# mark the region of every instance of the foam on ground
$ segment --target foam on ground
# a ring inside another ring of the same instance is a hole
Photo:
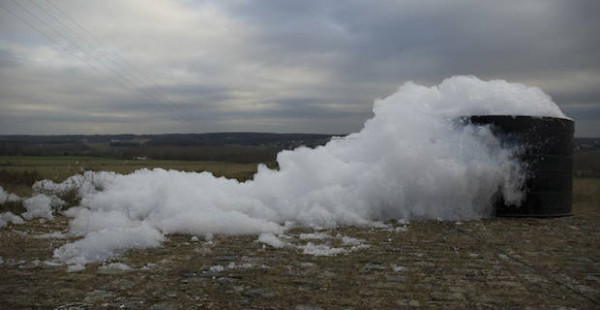
[[[103,260],[127,249],[159,246],[168,233],[185,233],[195,235],[226,234],[261,234],[264,243],[275,245],[273,237],[294,226],[330,228],[342,225],[374,225],[386,219],[421,220],[425,219],[458,220],[483,218],[492,215],[492,199],[500,187],[506,202],[518,203],[523,196],[519,189],[523,181],[520,165],[514,158],[512,149],[503,148],[487,127],[459,126],[455,121],[458,116],[477,114],[502,114],[565,117],[551,99],[539,89],[502,81],[483,81],[471,76],[458,76],[447,79],[437,86],[428,87],[406,82],[391,96],[376,100],[373,109],[374,116],[365,123],[362,131],[340,138],[332,139],[327,145],[311,149],[304,147],[278,154],[279,171],[260,165],[254,179],[243,183],[206,173],[192,173],[159,169],[143,169],[127,175],[104,172],[88,173],[72,177],[59,185],[46,180],[33,187],[41,193],[61,192],[75,188],[82,198],[80,206],[66,212],[72,218],[69,234],[83,237],[58,249],[53,253],[58,260],[72,264]],[[305,251],[330,255],[337,251],[307,243]]]
[[[4,212],[0,213],[0,228],[7,226],[9,223],[18,224],[22,224],[24,223],[23,219],[19,216],[14,214],[11,212]]]
[[[1,185],[0,187],[0,205],[2,205],[6,203],[6,202],[10,202],[19,201],[21,198],[18,196],[12,193],[7,192]]]

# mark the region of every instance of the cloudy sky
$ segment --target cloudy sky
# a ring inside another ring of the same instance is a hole
[[[599,0],[431,1],[323,1],[248,1],[141,1],[0,0],[0,134],[95,134],[118,133],[175,133],[233,131],[343,133],[357,131],[371,114],[372,100],[392,94],[406,80],[432,86],[453,75],[471,74],[483,79],[502,79],[539,87],[551,96],[566,114],[576,121],[576,136],[600,136],[600,6]]]

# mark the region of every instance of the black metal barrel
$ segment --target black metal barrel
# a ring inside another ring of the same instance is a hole
[[[507,146],[518,146],[520,150],[517,155],[527,170],[527,176],[524,189],[527,196],[520,206],[507,205],[501,197],[496,202],[496,215],[511,217],[555,217],[572,215],[573,142],[574,124],[572,120],[562,118],[500,115],[482,115],[468,117],[471,124],[491,125],[493,133]]]

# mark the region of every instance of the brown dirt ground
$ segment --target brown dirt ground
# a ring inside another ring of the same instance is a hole
[[[63,239],[35,239],[32,235],[67,230],[68,218],[60,217],[48,222],[31,221],[21,225],[11,225],[0,229],[0,308],[5,309],[392,309],[415,308],[440,309],[600,309],[600,179],[575,179],[573,216],[560,218],[495,218],[461,223],[429,221],[410,223],[406,232],[396,230],[403,225],[391,223],[389,228],[346,227],[322,232],[334,236],[338,234],[361,239],[370,247],[332,256],[316,256],[303,254],[296,246],[276,249],[255,242],[257,236],[215,236],[211,244],[203,239],[193,242],[188,235],[171,235],[162,248],[130,251],[108,262],[89,264],[82,272],[66,272],[66,266],[50,266],[44,263],[52,258],[52,250],[67,242]],[[286,233],[296,245],[308,242],[299,238],[299,234],[310,231],[296,229]],[[133,269],[126,271],[101,267],[112,262],[125,263]],[[339,238],[310,241],[316,243],[328,243],[331,247],[342,246]]]

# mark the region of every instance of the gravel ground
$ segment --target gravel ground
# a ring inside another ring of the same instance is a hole
[[[66,231],[68,219],[61,216],[46,222],[33,221],[0,229],[0,308],[7,309],[389,309],[415,308],[438,309],[600,309],[600,180],[576,182],[574,216],[559,218],[498,218],[461,222],[424,221],[406,224],[394,222],[380,228],[350,227],[319,231],[320,235],[306,235],[315,231],[295,229],[287,232],[283,240],[288,246],[275,248],[256,241],[258,236],[216,236],[211,240],[185,235],[171,235],[162,248],[130,251],[107,262],[90,264],[82,271],[68,272],[66,266],[47,265],[53,250],[68,241],[60,238],[39,239],[33,236],[56,231]],[[317,255],[328,248],[330,256]]]

